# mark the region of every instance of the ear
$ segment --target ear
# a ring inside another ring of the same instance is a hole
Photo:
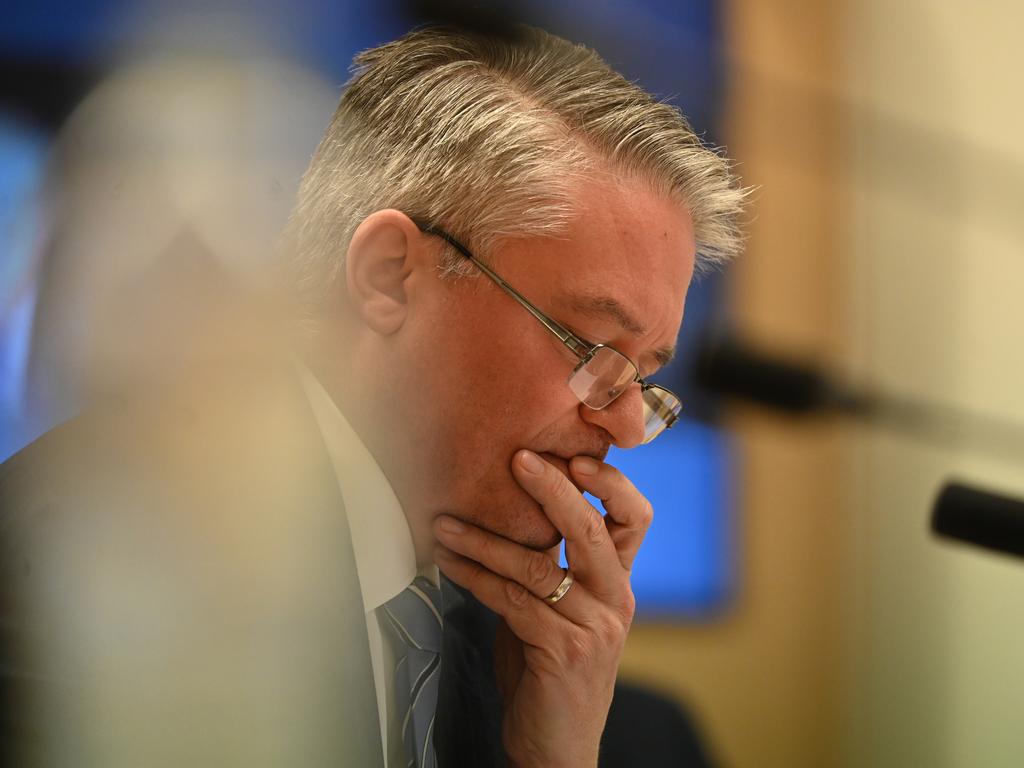
[[[420,231],[410,218],[399,211],[390,209],[375,212],[362,221],[353,235],[346,257],[346,284],[351,307],[373,331],[383,335],[393,334],[402,327],[408,312],[408,281],[416,261]]]

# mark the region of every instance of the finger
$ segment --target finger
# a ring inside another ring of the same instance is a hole
[[[533,596],[543,600],[552,594],[563,582],[567,573],[549,553],[535,551],[483,529],[442,514],[435,522],[434,531],[438,539],[445,547],[466,558],[482,565],[496,574],[524,586]],[[558,602],[550,605],[575,623],[584,623],[593,611],[596,600],[583,586],[574,584]]]
[[[517,481],[541,506],[548,517],[565,539],[567,557],[576,577],[585,583],[594,592],[600,595],[614,594],[622,588],[623,570],[616,550],[601,514],[582,495],[563,473],[530,451],[518,451],[512,463],[513,473]]]
[[[617,551],[622,566],[629,571],[653,519],[653,509],[650,503],[624,474],[614,467],[585,456],[576,456],[570,463],[570,472],[581,488],[601,500],[606,512],[604,522]]]
[[[556,637],[576,627],[565,617],[549,609],[548,605],[530,593],[524,586],[502,577],[478,563],[442,546],[435,547],[435,559],[439,568],[448,578],[468,590],[482,603],[504,619],[514,633],[526,644],[540,648],[552,648]]]

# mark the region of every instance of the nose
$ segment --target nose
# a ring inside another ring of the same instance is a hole
[[[617,448],[628,449],[642,443],[644,438],[644,420],[641,384],[634,382],[626,391],[603,409],[595,410],[581,403],[579,407],[581,418],[586,422],[603,428],[611,437],[611,441]]]

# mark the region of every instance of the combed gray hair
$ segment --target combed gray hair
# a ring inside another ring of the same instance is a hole
[[[595,52],[535,28],[521,28],[515,38],[498,38],[442,27],[426,27],[356,56],[355,72],[302,181],[285,240],[302,310],[309,322],[339,277],[348,245],[358,224],[373,211],[389,208],[402,210],[420,223],[445,227],[482,255],[504,238],[532,235],[556,235],[563,232],[574,211],[573,195],[582,179],[598,170],[641,179],[688,208],[695,227],[698,271],[722,262],[741,250],[739,222],[745,195],[725,158],[702,143],[677,108],[658,101],[611,69]],[[444,268],[457,273],[463,260],[449,252]]]

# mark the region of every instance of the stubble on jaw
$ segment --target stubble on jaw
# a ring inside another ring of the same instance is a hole
[[[534,550],[545,551],[559,544],[563,538],[547,518],[541,505],[517,484],[510,470],[506,468],[504,477],[493,476],[479,483],[473,500],[459,504],[438,508],[434,515],[445,514],[462,520],[495,535]]]
[[[537,551],[548,551],[562,542],[563,537],[550,521],[543,508],[516,480],[512,468],[521,446],[511,452],[503,463],[498,462],[488,471],[480,476],[472,487],[472,498],[443,511],[502,537]],[[572,456],[585,455],[603,463],[611,446],[609,436],[593,431],[584,435],[560,436],[550,433],[542,434],[527,442],[536,446],[534,452],[563,475],[581,495],[580,502],[586,503],[582,496],[584,491],[572,477],[569,467]]]

